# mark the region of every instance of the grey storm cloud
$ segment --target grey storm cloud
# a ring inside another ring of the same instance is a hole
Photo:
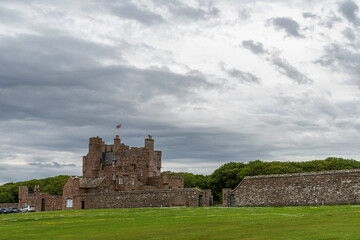
[[[206,6],[200,8],[196,8],[188,5],[176,0],[171,1],[163,0],[155,0],[155,2],[164,6],[175,16],[186,19],[196,20],[205,19],[209,17],[215,17],[219,15],[219,9],[213,6],[212,2],[210,0]]]
[[[63,164],[56,162],[45,163],[43,162],[31,162],[33,163],[28,163],[30,164],[28,165],[35,166],[42,168],[56,168],[73,167],[80,167],[73,164]]]
[[[119,46],[119,52],[109,47],[92,43],[85,41],[72,38],[61,33],[57,34],[53,32],[51,37],[26,35],[21,36],[16,39],[3,39],[0,43],[0,49],[2,53],[0,57],[0,76],[2,80],[0,84],[1,87],[21,86],[25,85],[34,86],[42,85],[47,87],[54,86],[68,86],[86,89],[94,87],[102,87],[111,86],[104,84],[107,80],[117,86],[126,86],[126,88],[139,88],[139,98],[144,99],[151,97],[153,93],[162,94],[175,94],[180,98],[185,97],[194,89],[198,87],[210,87],[213,85],[206,80],[204,76],[188,76],[172,73],[173,72],[154,69],[139,69],[126,65],[121,65],[105,67],[98,62],[98,59],[112,59],[122,61],[121,51],[122,45]],[[138,82],[131,81],[132,78],[138,79]],[[72,81],[75,77],[78,81]],[[120,87],[119,91],[124,91]],[[32,57],[36,54],[36,58]]]
[[[272,25],[278,30],[283,30],[288,34],[286,35],[298,38],[303,38],[304,36],[298,32],[300,27],[298,23],[297,22],[290,18],[284,17],[278,17],[276,18],[272,18],[268,20],[268,23]]]
[[[253,41],[254,40],[247,40],[242,42],[242,46],[250,50],[252,53],[257,54],[263,54],[267,52],[264,48],[262,43]]]
[[[228,69],[226,68],[224,63],[222,62],[219,63],[220,68],[230,76],[238,80],[243,83],[253,83],[260,84],[260,78],[251,73],[238,70],[239,69]]]
[[[318,16],[312,13],[308,12],[305,12],[301,15],[305,18],[318,18]]]
[[[309,78],[296,69],[295,67],[288,63],[288,61],[282,58],[273,56],[271,59],[271,62],[278,68],[279,72],[280,72],[285,75],[297,82],[299,84],[309,84],[313,82],[313,80]]]
[[[127,64],[122,57],[122,53],[131,49],[136,50],[137,46],[131,46],[127,43],[120,42],[117,48],[112,48],[108,46],[74,38],[60,31],[43,31],[38,35],[21,34],[15,38],[2,36],[0,43],[0,110],[0,119],[3,129],[2,133],[8,136],[6,142],[0,142],[0,146],[5,147],[7,151],[16,153],[20,150],[12,146],[20,146],[29,150],[36,149],[36,155],[42,155],[42,151],[73,151],[86,155],[87,139],[92,136],[100,135],[106,139],[113,138],[115,124],[122,123],[127,132],[124,136],[125,142],[131,146],[137,146],[147,134],[155,133],[166,138],[177,123],[173,123],[174,116],[169,109],[178,103],[186,104],[206,101],[197,94],[202,89],[218,89],[222,87],[208,80],[206,76],[199,71],[190,71],[185,74],[179,74],[166,70],[153,68],[143,69]],[[41,162],[31,158],[27,165],[30,169],[24,168],[22,176],[49,176],[45,174],[36,174],[32,169],[39,167],[47,169],[48,173],[56,174],[60,173],[60,169],[73,169],[69,172],[82,171],[69,164],[63,164],[50,158]],[[113,59],[121,63],[117,65],[107,66],[101,65],[101,59]],[[183,144],[173,137],[164,144],[159,146],[161,150],[165,149],[167,143],[176,146]],[[10,175],[6,174],[7,179],[12,179]],[[8,159],[17,158],[8,155]],[[209,145],[203,147],[211,150]],[[81,162],[81,154],[77,160]],[[167,97],[173,101],[167,102]],[[21,132],[28,132],[25,136]]]
[[[323,66],[328,68],[332,71],[341,71],[349,74],[351,82],[356,85],[360,87],[360,53],[357,48],[357,46],[354,47],[356,49],[350,49],[352,46],[336,44],[330,44],[324,48],[324,54],[315,62]]]
[[[353,1],[351,0],[347,0],[349,1],[346,1],[339,3],[339,10],[340,12],[347,20],[355,25],[358,25],[359,23],[359,19],[357,16],[359,9],[358,5]]]
[[[20,14],[19,14],[15,11],[13,9],[5,8],[0,7],[0,22],[3,23],[11,24],[21,22],[22,24],[23,20],[23,19]]]
[[[247,40],[242,42],[242,46],[257,55],[265,55],[265,60],[271,63],[276,67],[279,72],[298,83],[299,84],[309,84],[313,82],[313,80],[309,78],[289,63],[287,60],[280,57],[275,54],[264,48],[262,43],[253,41],[254,40]]]
[[[251,19],[251,10],[249,9],[242,9],[240,10],[239,10],[238,14],[240,18],[240,19],[245,20],[249,19],[250,17]]]
[[[112,2],[108,9],[114,14],[119,17],[122,18],[130,19],[135,20],[145,25],[150,25],[157,24],[161,23],[165,21],[162,16],[154,13],[149,10],[140,8],[136,5],[130,2],[124,1],[120,1],[122,2]]]
[[[342,21],[343,20],[334,13],[332,11],[325,21],[321,22],[325,27],[326,25],[326,27],[331,29],[336,24],[342,22]]]
[[[357,38],[356,37],[354,31],[350,28],[346,28],[346,29],[342,31],[342,33],[348,40],[353,41]]]
[[[55,166],[47,167],[43,167],[43,169],[37,165],[28,165],[30,164],[16,166],[4,164],[0,164],[1,173],[0,176],[0,183],[4,183],[22,181],[33,179],[39,179],[49,177],[54,177],[54,176],[67,174],[72,175],[81,175],[81,169],[73,171],[71,170],[76,169],[74,166],[60,167],[53,167]]]

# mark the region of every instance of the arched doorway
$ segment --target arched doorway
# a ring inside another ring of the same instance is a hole
[[[45,211],[45,199],[42,199],[41,202],[41,211]]]

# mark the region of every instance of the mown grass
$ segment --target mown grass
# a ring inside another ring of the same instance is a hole
[[[360,239],[360,205],[341,206],[295,207],[232,208],[158,208],[87,210],[81,210],[0,215],[0,239],[94,239],[104,240],[109,239]]]

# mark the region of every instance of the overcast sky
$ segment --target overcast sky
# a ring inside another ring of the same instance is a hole
[[[46,177],[62,174],[82,175],[82,155],[87,155],[89,137],[99,136],[111,144],[115,135],[119,134],[124,144],[141,147],[149,133],[155,138],[155,147],[163,152],[163,170],[209,174],[223,164],[232,161],[246,162],[258,159],[265,161],[301,161],[321,159],[331,156],[360,159],[360,47],[360,1],[300,1],[252,0],[235,1],[179,0],[87,1],[14,0],[0,2],[0,183]],[[120,131],[114,128],[120,122],[122,126]]]

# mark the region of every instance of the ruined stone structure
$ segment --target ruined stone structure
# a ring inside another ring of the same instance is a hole
[[[63,188],[63,196],[58,196],[50,195],[46,193],[40,193],[39,186],[36,186],[34,192],[30,194],[27,187],[19,187],[19,197],[18,208],[22,207],[26,205],[34,205],[37,210],[48,211],[67,209],[106,208],[153,207],[188,206],[210,206],[211,190],[188,189],[184,189],[184,174],[180,173],[174,177],[168,172],[161,172],[161,151],[154,150],[154,141],[150,135],[145,140],[144,147],[130,147],[122,143],[120,137],[116,136],[112,145],[107,145],[98,137],[89,138],[89,151],[87,155],[83,157],[83,177],[69,177]]]
[[[223,206],[285,206],[308,205],[323,205],[346,204],[360,204],[360,169],[350,170],[330,171],[277,175],[255,176],[245,177],[235,189],[223,189]]]

